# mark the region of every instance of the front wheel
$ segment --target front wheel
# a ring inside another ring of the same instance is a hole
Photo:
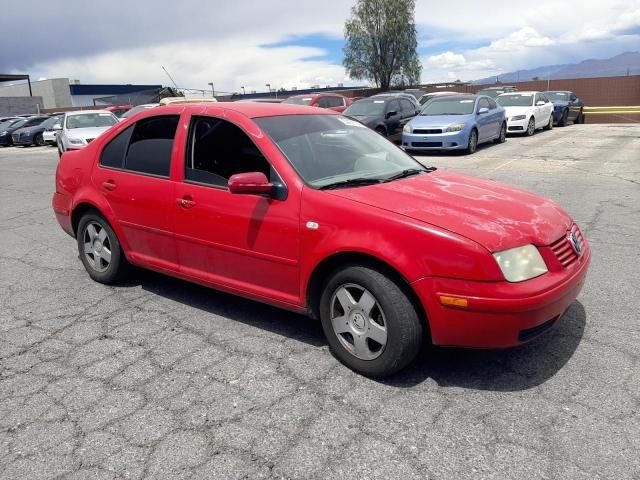
[[[585,116],[583,110],[581,109],[578,116],[577,117],[575,123],[578,124],[584,124],[585,122]]]
[[[107,221],[97,212],[92,212],[84,215],[79,222],[77,233],[77,241],[80,258],[89,276],[95,281],[106,284],[113,284],[124,278],[129,271],[130,265],[125,257],[115,233]]]
[[[422,344],[424,333],[422,324],[412,302],[395,280],[380,271],[362,266],[349,266],[335,273],[328,281],[321,296],[320,311],[322,326],[332,352],[339,360],[354,371],[370,377],[382,377],[395,373],[410,363],[418,353]]]
[[[478,134],[474,127],[470,133],[467,147],[464,151],[468,154],[472,154],[476,151],[478,143]]]
[[[566,126],[566,125],[568,121],[568,111],[567,109],[563,110],[563,111],[561,119],[559,123],[559,126],[562,127]]]
[[[535,118],[533,117],[531,117],[528,123],[527,129],[525,133],[526,136],[532,136],[535,132]]]
[[[506,140],[506,134],[507,128],[506,123],[503,122],[501,126],[500,132],[498,137],[494,140],[496,144],[497,143],[504,143]]]
[[[39,134],[35,136],[34,141],[35,145],[38,146],[44,146],[45,144],[45,142],[42,134]]]

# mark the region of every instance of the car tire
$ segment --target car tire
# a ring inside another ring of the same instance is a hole
[[[325,283],[320,302],[320,316],[323,329],[333,355],[344,364],[353,370],[368,377],[379,378],[393,374],[412,362],[420,350],[424,336],[423,324],[412,302],[399,283],[386,273],[369,267],[352,265],[338,271]]]
[[[525,136],[532,136],[535,132],[536,128],[535,127],[535,118],[532,116],[529,120],[528,124],[527,129],[525,132]]]
[[[568,110],[566,109],[564,109],[560,120],[558,123],[559,126],[562,127],[566,126],[568,121]]]
[[[544,130],[552,130],[553,128],[553,114],[551,114],[549,118],[549,120],[547,124],[544,128]]]
[[[474,127],[469,135],[469,138],[467,146],[465,150],[465,153],[469,154],[473,154],[477,150],[478,142],[478,133],[477,131]]]
[[[575,121],[576,124],[584,124],[585,122],[585,116],[583,110],[581,109]]]
[[[506,141],[506,137],[507,127],[506,122],[503,122],[501,126],[500,132],[498,137],[494,140],[494,142],[500,144],[500,143],[504,143]]]
[[[34,144],[37,146],[44,146],[45,144],[42,134],[37,134],[34,139]]]
[[[125,256],[118,239],[114,231],[104,217],[97,212],[91,211],[83,215],[79,222],[76,236],[80,258],[87,272],[92,279],[102,284],[113,284],[123,280],[132,268]]]
[[[60,144],[57,144],[57,148],[59,157],[60,159],[63,153],[61,149],[61,148]]]
[[[375,130],[377,133],[386,138],[388,137],[387,130],[383,127],[376,127]]]

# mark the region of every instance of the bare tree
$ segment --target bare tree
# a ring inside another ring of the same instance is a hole
[[[368,79],[384,90],[392,86],[403,86],[416,84],[420,81],[421,66],[417,53],[417,35],[414,16],[415,12],[415,0],[358,0],[352,10],[350,18],[346,20],[344,29],[346,42],[343,63],[350,77],[356,79]]]

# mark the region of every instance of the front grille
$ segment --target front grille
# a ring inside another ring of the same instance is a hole
[[[550,248],[562,266],[567,267],[577,260],[578,256],[569,238],[569,234],[572,233],[576,235],[582,251],[584,251],[585,242],[582,234],[576,224],[573,224],[570,230],[570,233],[561,237],[550,245]]]
[[[87,141],[85,142],[89,143],[93,141],[94,139],[95,138],[90,138],[85,140]]]
[[[414,129],[412,133],[415,134],[439,134],[443,133],[442,129]]]
[[[18,134],[13,134],[12,137],[13,141],[15,142],[19,141],[20,137],[20,135]]]
[[[412,146],[414,147],[433,148],[442,147],[443,143],[441,142],[412,142]]]
[[[525,342],[530,340],[540,335],[551,328],[555,323],[559,317],[554,317],[554,318],[534,327],[526,329],[521,330],[518,334],[518,340],[521,342]]]

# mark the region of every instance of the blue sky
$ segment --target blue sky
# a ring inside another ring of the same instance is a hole
[[[169,83],[161,67],[166,66],[181,87],[208,89],[207,84],[214,81],[217,91],[264,90],[267,83],[276,88],[305,87],[313,85],[363,85],[367,80],[348,78],[342,65],[343,27],[355,0],[324,0],[321,5],[311,0],[283,0],[232,2],[223,3],[206,0],[185,0],[169,14],[154,0],[110,0],[109,7],[84,0],[49,1],[23,0],[4,4],[0,27],[3,34],[3,47],[0,51],[0,72],[28,72],[34,77],[78,79],[85,83]],[[640,0],[539,0],[535,3],[489,0],[457,0],[454,6],[446,2],[417,0],[415,13],[423,82],[482,78],[504,72],[555,64],[576,63],[589,58],[608,58],[623,52],[640,50]],[[14,22],[26,12],[30,12],[28,22]]]

